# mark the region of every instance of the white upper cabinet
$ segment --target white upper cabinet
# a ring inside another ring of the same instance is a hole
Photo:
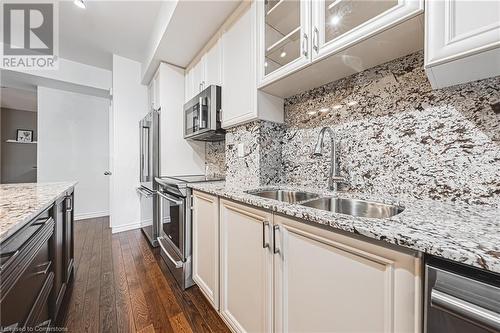
[[[490,0],[475,1],[471,0],[443,0],[439,1],[426,1],[425,66],[430,82],[434,88],[439,88],[500,75],[500,1]]]
[[[257,7],[258,51],[259,65],[258,72],[260,83],[271,81],[292,70],[299,68],[310,61],[310,1],[286,0],[270,0],[268,1],[257,1],[256,5]]]
[[[340,51],[345,48],[369,38],[383,30],[398,24],[419,12],[423,9],[423,2],[419,0],[391,0],[375,1],[343,0],[316,0],[312,2],[313,8],[313,35],[312,40],[313,58],[318,59]]]
[[[264,2],[258,0],[259,64],[259,89],[275,96],[287,97],[342,78],[419,50],[423,48],[423,27],[422,14],[425,0],[385,0],[381,1],[367,0],[281,0]],[[278,19],[272,14],[279,13]]]
[[[222,86],[222,61],[221,44],[219,40],[206,52],[205,57],[205,67],[204,80],[203,80],[205,88],[211,85],[215,85]]]
[[[205,55],[203,55],[199,62],[191,69],[192,74],[191,75],[191,83],[192,87],[191,87],[193,95],[194,96],[190,96],[193,97],[203,90],[205,85]]]
[[[149,111],[154,110],[158,110],[160,107],[160,100],[159,85],[160,87],[159,80],[159,69],[156,73],[148,86],[148,105]]]
[[[257,90],[257,69],[256,6],[256,2],[252,2],[250,6],[246,6],[239,15],[225,30],[221,38],[222,50],[222,127],[226,128],[257,119],[261,119],[276,122],[283,122],[283,99],[267,94]]]

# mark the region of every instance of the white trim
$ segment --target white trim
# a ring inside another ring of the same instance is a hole
[[[102,211],[98,212],[94,212],[86,213],[75,214],[74,220],[81,220],[95,218],[100,217],[109,216],[109,211]]]
[[[148,221],[136,222],[128,224],[116,226],[115,227],[111,226],[112,232],[113,234],[116,233],[127,231],[135,229],[138,229],[148,225],[151,225],[151,221],[150,220]]]

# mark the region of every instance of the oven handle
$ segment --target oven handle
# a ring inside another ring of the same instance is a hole
[[[183,266],[183,262],[181,261],[176,261],[169,253],[163,245],[161,241],[161,240],[165,238],[161,237],[158,237],[157,239],[160,246],[162,250],[173,264],[175,265],[175,268],[180,268]]]
[[[452,315],[476,324],[497,330],[500,330],[500,314],[481,307],[474,304],[458,298],[435,289],[431,290],[431,306],[447,312]]]
[[[173,203],[177,205],[182,205],[183,203],[183,201],[181,200],[175,200],[159,191],[157,191],[157,194],[164,199]]]

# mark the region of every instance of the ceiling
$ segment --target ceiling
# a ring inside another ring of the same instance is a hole
[[[142,62],[146,56],[145,52],[156,21],[157,14],[161,6],[162,1],[118,1],[86,0],[86,9],[77,8],[72,1],[59,1],[59,53],[60,57],[90,65],[112,70],[112,54],[114,53],[127,58]]]
[[[28,111],[37,112],[37,97],[36,90],[27,90],[8,87],[3,87],[2,85],[0,94],[1,96],[1,107],[4,108],[14,109]]]

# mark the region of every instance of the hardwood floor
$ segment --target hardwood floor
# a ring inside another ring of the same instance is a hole
[[[63,305],[63,317],[60,321],[72,332],[138,332],[142,333],[157,332],[229,332],[227,327],[196,286],[184,291],[179,288],[159,254],[159,250],[151,248],[140,230],[111,234],[108,218],[97,218],[75,222],[75,269],[74,282],[71,288],[71,295]]]

